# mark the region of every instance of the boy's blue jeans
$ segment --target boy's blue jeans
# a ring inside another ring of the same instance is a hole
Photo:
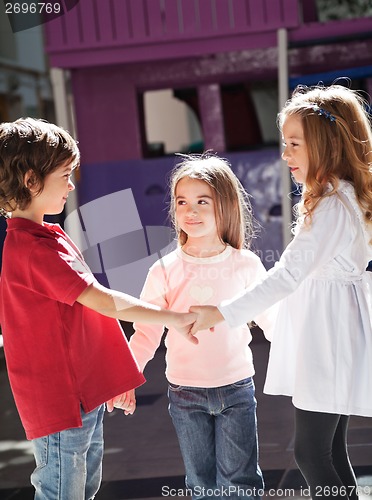
[[[81,409],[83,424],[82,428],[74,428],[36,439],[32,441],[35,455],[36,467],[31,476],[31,482],[35,488],[35,500],[89,500],[94,498],[100,486],[102,477],[103,439],[103,426],[104,404],[87,414]]]
[[[168,395],[169,399],[169,411],[177,434],[186,471],[186,487],[193,490],[192,499],[197,500],[219,498],[235,499],[240,498],[256,498],[263,494],[263,478],[258,463],[258,455],[255,389],[253,379],[251,377],[230,385],[214,388],[204,388],[177,386],[169,383]]]

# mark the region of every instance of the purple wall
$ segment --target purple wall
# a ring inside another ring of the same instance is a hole
[[[296,0],[156,0],[107,0],[98,2],[94,0],[80,0],[76,7],[46,24],[47,49],[53,66],[70,68],[155,60],[173,59],[181,57],[200,56],[211,53],[244,50],[250,48],[276,46],[276,30],[281,27],[294,28],[300,24],[300,2]]]
[[[155,243],[157,252],[172,241],[168,216],[168,185],[169,173],[178,161],[178,157],[166,157],[160,159],[88,164],[83,164],[81,168],[80,179],[77,185],[79,198],[79,217],[75,217],[75,221],[89,219],[84,229],[88,231],[87,237],[90,247],[86,249],[85,256],[93,271],[102,277],[104,273],[102,269],[109,267],[112,280],[118,277],[123,267],[145,259],[145,265],[141,269],[144,276],[147,271],[148,259],[150,254],[145,244],[150,248],[148,230],[152,231],[153,238],[163,243]],[[223,155],[229,160],[234,171],[252,197],[253,214],[262,227],[258,237],[253,243],[253,249],[259,254],[267,268],[271,268],[282,252],[282,231],[280,171],[281,167],[278,150],[274,148],[247,153],[236,153]],[[140,278],[134,278],[137,287],[123,290],[129,293],[134,293],[140,290],[143,283]],[[97,263],[103,251],[107,265],[101,265],[97,270]],[[110,282],[110,286],[118,286],[117,283]],[[125,267],[125,274],[129,270]]]

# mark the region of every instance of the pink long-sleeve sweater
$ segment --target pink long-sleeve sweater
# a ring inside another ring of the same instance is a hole
[[[187,311],[191,305],[215,305],[249,287],[266,275],[266,271],[258,256],[248,250],[238,250],[228,246],[221,254],[207,258],[198,258],[187,255],[179,248],[159,260],[150,269],[141,296],[143,300],[157,304],[163,308],[179,311]],[[205,330],[198,333],[199,345],[194,345],[171,327],[167,333],[165,340],[166,350],[166,375],[169,382],[177,385],[197,387],[216,387],[230,384],[255,374],[251,350],[249,344],[252,338],[249,327],[245,325],[234,328],[228,326],[225,321],[215,327],[214,332]],[[164,330],[162,326],[136,323],[135,331],[130,340],[130,346],[142,370],[154,355],[161,341]],[[264,314],[254,319],[262,329],[271,328],[271,315]]]

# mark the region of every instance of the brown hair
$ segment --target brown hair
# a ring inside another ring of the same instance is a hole
[[[7,212],[12,212],[17,207],[22,210],[28,207],[32,199],[30,191],[24,184],[25,173],[32,169],[33,173],[31,179],[33,184],[38,186],[38,193],[42,192],[46,176],[51,173],[66,162],[73,162],[75,167],[79,166],[80,157],[79,150],[76,142],[67,131],[55,125],[39,119],[27,118],[22,118],[10,123],[1,123],[0,128],[0,210],[3,215]]]
[[[228,161],[219,157],[208,151],[200,155],[181,155],[183,159],[172,172],[170,182],[171,200],[169,213],[177,233],[178,241],[183,246],[187,240],[187,235],[182,229],[178,227],[175,218],[176,208],[175,195],[177,184],[181,179],[187,177],[204,181],[211,187],[215,205],[215,213],[217,228],[221,241],[238,249],[248,247],[253,236],[253,223],[252,210],[248,195],[239,180],[233,172]]]
[[[284,121],[287,116],[296,115],[301,117],[306,145],[309,159],[309,166],[306,180],[303,189],[302,198],[297,208],[299,216],[304,218],[306,222],[311,223],[312,214],[316,205],[322,197],[331,195],[337,189],[339,178],[350,182],[354,187],[358,202],[362,209],[367,223],[372,223],[372,136],[370,120],[368,113],[369,105],[363,97],[356,91],[338,84],[334,84],[328,87],[318,86],[310,88],[303,86],[298,86],[278,116],[278,125],[281,130]],[[329,191],[329,183],[333,189]]]

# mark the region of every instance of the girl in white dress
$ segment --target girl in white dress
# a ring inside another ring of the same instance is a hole
[[[285,250],[280,259],[259,284],[216,306],[192,307],[200,315],[191,332],[205,330],[224,320],[231,326],[245,323],[271,305],[278,303],[278,314],[273,333],[268,369],[264,392],[291,396],[295,409],[295,458],[310,488],[312,498],[358,498],[358,489],[347,451],[346,434],[350,415],[372,416],[372,278],[366,269],[372,258],[372,136],[368,114],[369,107],[359,93],[338,84],[327,87],[298,87],[279,114],[278,121],[285,145],[283,156],[295,181],[302,185],[302,196],[297,208],[297,220],[292,241]]]

